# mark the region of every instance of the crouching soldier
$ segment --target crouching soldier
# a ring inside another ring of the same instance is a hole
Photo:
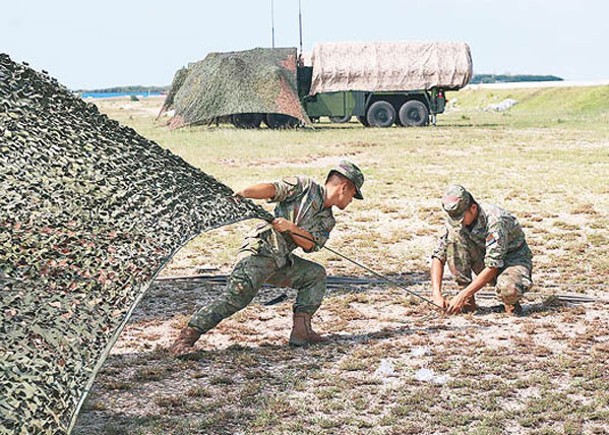
[[[532,255],[527,243],[522,229],[514,216],[505,210],[495,205],[477,203],[469,192],[459,184],[448,187],[442,199],[442,206],[447,215],[445,229],[432,256],[431,279],[433,301],[448,313],[471,312],[476,310],[475,293],[488,283],[494,284],[497,295],[504,304],[506,313],[513,314],[521,314],[522,308],[519,302],[524,292],[531,288]],[[444,266],[446,262],[458,285],[462,287],[461,291],[449,300],[444,298],[441,291]],[[472,281],[472,270],[477,275]]]
[[[277,203],[274,211],[275,219],[269,224],[261,224],[246,239],[223,294],[213,303],[196,311],[169,350],[176,355],[190,352],[200,336],[213,328],[224,319],[247,306],[252,300],[264,283],[297,289],[298,293],[293,309],[293,325],[289,340],[290,345],[301,346],[326,341],[311,328],[311,318],[320,306],[326,289],[326,270],[320,265],[297,256],[292,253],[298,246],[306,252],[318,251],[325,244],[335,223],[332,211],[333,205],[344,210],[354,198],[363,199],[361,188],[365,178],[358,167],[347,161],[342,161],[328,173],[324,186],[307,177],[292,177],[278,182],[257,184],[235,194],[236,198],[264,199]]]

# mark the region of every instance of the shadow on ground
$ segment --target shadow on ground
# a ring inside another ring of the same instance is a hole
[[[131,322],[155,320],[165,320],[173,317],[177,314],[190,315],[198,308],[209,304],[222,293],[226,284],[226,275],[203,275],[203,277],[158,280],[153,283],[132,315]],[[328,281],[328,289],[325,297],[349,293],[367,293],[372,287],[390,286],[377,278],[363,278],[359,276],[329,276]],[[281,288],[265,285],[258,293],[251,303],[256,304],[265,304],[284,295],[287,297],[282,300],[295,300],[296,290],[289,288]],[[426,282],[429,278],[427,273],[405,273],[401,274],[386,275],[388,278],[403,285],[406,289]]]

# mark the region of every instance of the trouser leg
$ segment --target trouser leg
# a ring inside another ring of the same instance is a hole
[[[292,310],[296,313],[303,313],[314,314],[321,305],[326,290],[327,280],[327,275],[324,267],[314,262],[309,261],[296,256],[292,256],[293,261],[291,265],[287,265],[281,268],[266,281],[276,286],[289,287],[297,290],[297,298]]]
[[[532,285],[531,272],[531,267],[528,265],[513,265],[505,268],[497,278],[497,283],[495,289],[500,300],[506,305],[515,305],[522,297],[524,292],[528,291]]]
[[[455,234],[449,239],[447,249],[447,260],[448,266],[458,285],[462,287],[469,285],[472,281],[472,272],[477,274],[481,272],[484,267],[484,252],[478,246],[471,242],[466,238]]]
[[[204,333],[213,328],[224,319],[244,308],[249,304],[268,277],[274,273],[277,269],[275,261],[270,257],[259,255],[251,255],[240,260],[235,266],[230,276],[225,290],[219,298],[209,305],[198,310],[191,318],[188,325]]]

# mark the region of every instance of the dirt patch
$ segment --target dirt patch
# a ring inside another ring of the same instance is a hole
[[[528,433],[535,428],[562,428],[572,423],[586,431],[609,431],[609,414],[606,405],[609,378],[605,373],[605,359],[609,351],[609,310],[606,302],[576,305],[552,302],[539,295],[529,295],[523,317],[507,317],[491,294],[479,299],[479,313],[445,318],[398,289],[374,286],[331,289],[313,325],[331,338],[330,344],[294,350],[286,346],[290,328],[291,300],[269,307],[261,305],[286,289],[264,288],[250,306],[209,332],[197,343],[197,352],[184,359],[174,359],[164,350],[195,308],[208,303],[222,291],[222,286],[191,280],[156,282],[137,309],[103,369],[80,416],[75,433],[159,433],[170,429],[178,433],[224,434],[229,433],[402,433],[404,426],[424,433],[481,430],[492,427],[500,433]],[[416,279],[407,284],[415,291],[423,291],[429,284]],[[552,411],[541,416],[534,410],[541,406],[552,406]],[[392,368],[389,374],[378,369],[382,366]],[[456,411],[467,403],[467,411]]]

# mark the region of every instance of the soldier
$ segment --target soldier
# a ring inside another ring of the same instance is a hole
[[[505,210],[495,205],[477,203],[472,196],[462,185],[452,185],[447,190],[442,199],[443,210],[447,213],[445,231],[432,255],[431,280],[433,301],[448,313],[471,312],[476,310],[475,293],[488,283],[493,283],[498,296],[505,306],[506,313],[517,315],[522,314],[522,308],[519,302],[524,292],[532,287],[532,254],[527,244],[522,229],[514,216]],[[443,298],[441,289],[444,266],[446,262],[458,285],[462,287],[461,291],[450,300]],[[477,275],[472,281],[472,271]]]
[[[278,203],[274,210],[275,218],[272,222],[259,225],[246,239],[240,251],[239,259],[231,274],[224,292],[214,303],[197,310],[169,350],[176,355],[188,353],[201,335],[213,328],[221,321],[247,306],[264,283],[291,287],[299,291],[293,308],[293,325],[289,340],[290,345],[300,346],[326,341],[311,328],[311,318],[320,306],[326,289],[326,270],[320,265],[297,256],[292,253],[298,246],[306,252],[318,251],[325,244],[335,223],[332,211],[333,205],[344,210],[354,198],[363,199],[361,190],[365,178],[358,167],[345,159],[330,171],[323,186],[307,177],[291,177],[278,182],[257,184],[235,194],[235,198],[263,199]]]

